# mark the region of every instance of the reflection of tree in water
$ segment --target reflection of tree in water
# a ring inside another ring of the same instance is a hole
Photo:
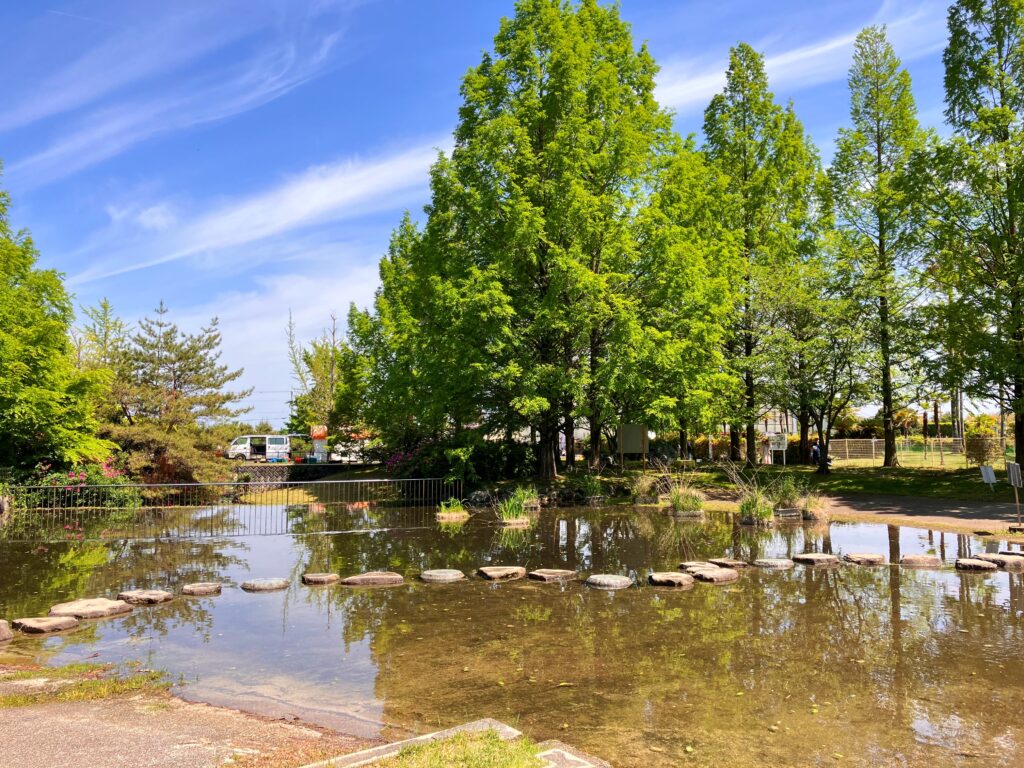
[[[378,672],[376,687],[389,723],[430,728],[487,715],[514,720],[537,739],[561,735],[622,765],[676,765],[692,742],[718,762],[782,764],[830,759],[833,752],[890,760],[942,762],[955,756],[916,740],[910,725],[926,699],[933,719],[960,717],[967,731],[991,739],[1014,722],[1001,708],[991,724],[969,706],[970,670],[980,662],[985,637],[1012,648],[1021,628],[985,590],[967,581],[961,591],[944,595],[933,574],[898,569],[842,567],[772,573],[748,569],[737,584],[727,587],[696,586],[686,592],[634,589],[612,594],[571,585],[533,583],[421,585],[379,590],[329,590],[307,593],[343,619],[346,645],[369,638]],[[648,567],[729,554],[739,557],[833,549],[830,527],[738,530],[727,521],[680,522],[666,516],[544,509],[527,543],[495,547],[495,529],[471,520],[459,536],[441,535],[435,530],[302,538],[304,562],[346,573],[390,567],[412,577],[422,567],[454,567],[469,571],[488,559],[521,565],[641,573]],[[987,614],[969,644],[947,618],[957,611]],[[963,685],[964,700],[954,703],[940,695],[953,673]],[[778,739],[765,734],[776,720],[791,729]],[[1017,578],[1009,599],[1024,605],[1024,587]],[[638,742],[660,746],[665,752],[637,754]],[[563,720],[572,723],[567,734],[557,728]]]
[[[4,576],[0,583],[0,613],[11,616],[45,615],[51,605],[58,602],[101,595],[112,596],[122,589],[141,588],[160,588],[178,593],[183,584],[195,581],[219,580],[226,569],[246,566],[244,554],[249,548],[242,540],[231,538],[198,538],[183,540],[131,540],[112,542],[64,542],[46,545],[8,543],[0,547],[5,565]],[[177,599],[155,611],[137,610],[122,619],[129,634],[146,633],[164,635],[174,624],[185,624],[206,635],[212,625],[212,618],[204,600]],[[85,636],[77,632],[76,641]]]

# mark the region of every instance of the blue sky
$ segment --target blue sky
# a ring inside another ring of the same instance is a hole
[[[377,284],[376,262],[404,208],[418,216],[427,198],[427,169],[455,126],[460,78],[490,45],[501,16],[512,13],[512,0],[237,0],[26,2],[0,0],[0,26],[6,33],[0,59],[0,153],[15,226],[30,228],[45,266],[64,271],[79,304],[92,304],[105,295],[129,322],[150,311],[163,298],[182,327],[196,329],[213,314],[221,318],[226,362],[247,368],[242,384],[255,387],[250,418],[283,421],[291,382],[284,332],[290,309],[302,339],[318,335],[333,310],[343,319],[350,302],[367,305]],[[922,122],[941,128],[946,2],[931,0],[873,0],[861,2],[621,0],[621,13],[663,68],[657,86],[660,103],[674,110],[680,133],[699,132],[706,103],[721,86],[729,46],[745,40],[765,54],[773,89],[780,101],[790,100],[827,161],[837,129],[848,121],[846,79],[854,35],[866,24],[887,23],[891,40],[912,74]]]

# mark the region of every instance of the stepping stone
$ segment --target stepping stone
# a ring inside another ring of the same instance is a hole
[[[302,575],[302,583],[308,585],[329,585],[338,582],[340,578],[339,574],[329,573],[307,573]]]
[[[710,567],[719,567],[709,561],[684,561],[679,564],[679,568],[685,571],[691,568]]]
[[[283,578],[259,578],[242,582],[240,586],[243,590],[251,592],[260,592],[284,590],[290,586],[290,580]]]
[[[122,600],[133,605],[153,605],[169,601],[173,599],[173,594],[167,590],[130,590],[124,591],[118,594],[118,600]]]
[[[793,556],[794,562],[809,566],[828,566],[837,565],[839,561],[838,557],[832,554],[822,553],[800,553]]]
[[[420,575],[420,579],[429,583],[449,583],[465,579],[466,577],[462,571],[453,569],[433,569],[424,571]]]
[[[694,583],[694,577],[688,573],[674,572],[653,572],[648,577],[648,581],[652,586],[675,587],[691,587]]]
[[[726,568],[731,568],[735,569],[748,567],[748,563],[741,560],[730,558],[715,558],[708,561],[711,562],[710,563],[719,567]]]
[[[973,571],[995,571],[998,567],[996,563],[974,558],[958,558],[955,563],[956,570]]]
[[[1017,554],[1003,554],[981,553],[973,556],[975,559],[982,560],[994,563],[999,567],[1009,570],[1024,570],[1024,556]]]
[[[187,584],[182,587],[182,594],[189,596],[203,596],[220,595],[222,591],[222,584],[219,582],[199,582]]]
[[[737,570],[728,568],[717,568],[713,569],[699,570],[693,573],[693,577],[700,581],[715,584],[724,584],[736,581],[739,577],[739,573]]]
[[[573,580],[577,577],[577,572],[573,570],[557,569],[537,569],[528,573],[528,578],[535,580],[546,582],[561,582]]]
[[[11,640],[14,636],[14,635],[7,621],[3,620],[0,620],[0,642],[5,642]]]
[[[49,615],[53,617],[72,617],[76,619],[96,619],[119,615],[130,612],[133,606],[123,600],[110,600],[106,598],[92,598],[90,599],[82,599],[56,605],[50,609]]]
[[[610,574],[592,574],[586,579],[585,583],[589,586],[600,589],[609,590],[616,590],[630,587],[633,583],[631,578],[627,576]]]
[[[1009,533],[1024,533],[1024,525],[1011,524],[1008,528]]]
[[[484,566],[477,569],[478,575],[488,580],[495,581],[500,581],[513,580],[523,578],[526,574],[526,570],[524,567],[512,566]]]
[[[14,619],[13,627],[27,634],[45,634],[73,629],[79,625],[79,621],[71,616],[27,618]]]
[[[784,570],[794,568],[794,561],[786,558],[761,558],[755,560],[752,564],[756,567],[775,570]]]
[[[347,577],[339,582],[345,586],[392,586],[404,584],[404,577],[400,574],[393,572],[372,571]]]
[[[1018,556],[1024,556],[1024,550],[1000,550],[999,555]]]
[[[842,558],[847,562],[859,565],[879,565],[885,563],[885,556],[880,554],[868,553],[847,553]]]
[[[900,560],[900,565],[909,567],[930,568],[938,568],[942,566],[942,560],[938,555],[919,554],[917,555],[903,555]]]

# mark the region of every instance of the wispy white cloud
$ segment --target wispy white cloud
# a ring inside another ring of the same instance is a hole
[[[850,65],[854,42],[861,26],[818,41],[781,51],[769,51],[765,57],[765,64],[772,88],[777,92],[792,91],[805,87],[845,79]],[[872,17],[865,19],[862,25],[887,24],[888,35],[898,55],[906,62],[939,50],[946,43],[945,4],[937,0],[920,0],[910,3],[894,0],[884,3]],[[661,103],[682,112],[703,108],[724,87],[727,62],[724,58],[712,63],[706,59],[680,60],[667,63],[659,77],[657,95]]]
[[[170,230],[134,236],[123,227],[126,218],[143,225],[138,212],[131,216],[113,216],[113,229],[105,236],[95,236],[71,259],[76,263],[91,264],[86,270],[72,277],[69,282],[79,284],[143,269],[190,257],[216,259],[219,254],[327,223],[353,219],[381,210],[391,210],[408,201],[421,199],[427,186],[429,168],[435,157],[440,142],[423,144],[374,159],[352,159],[314,167],[276,186],[249,197],[224,204],[214,210],[184,219]],[[112,205],[107,209],[120,214],[122,209]],[[110,255],[113,243],[117,249]]]
[[[0,115],[0,131],[27,126],[41,119],[88,106],[84,115],[63,121],[53,141],[30,155],[12,160],[6,170],[11,184],[23,189],[46,184],[108,159],[154,136],[228,118],[278,98],[328,70],[342,32],[334,18],[313,24],[307,16],[293,24],[279,18],[280,14],[248,12],[245,5],[202,4],[185,13],[169,15],[166,26],[155,22],[129,35],[116,35],[84,54],[69,67],[50,76],[44,85]],[[165,85],[153,78],[185,67],[205,55],[260,34],[254,53],[244,58],[229,57],[231,64],[205,67],[201,74],[181,74]],[[142,96],[118,96],[117,92],[135,84],[145,85]],[[225,8],[234,8],[235,14],[224,14]],[[208,11],[216,5],[218,14]]]

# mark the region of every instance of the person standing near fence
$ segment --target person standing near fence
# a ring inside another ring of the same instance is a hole
[[[817,439],[815,439],[811,447],[811,459],[813,464],[817,465],[820,461],[820,448],[819,443]]]

